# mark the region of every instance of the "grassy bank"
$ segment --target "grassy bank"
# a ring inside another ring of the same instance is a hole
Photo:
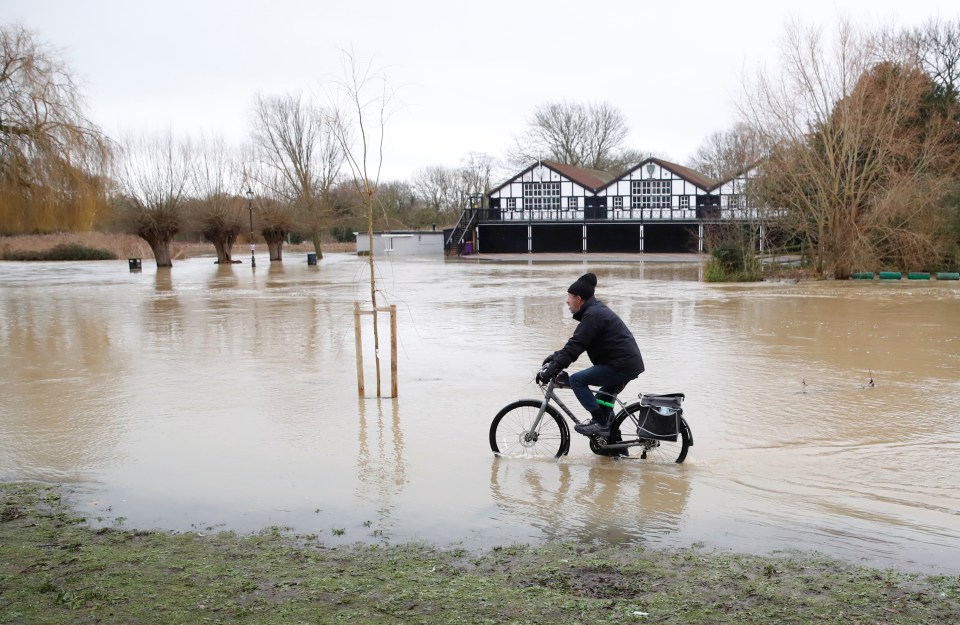
[[[326,547],[318,536],[296,536],[275,528],[253,535],[154,532],[91,528],[68,507],[59,488],[27,483],[0,484],[0,623],[46,624],[289,623],[739,623],[948,623],[960,621],[960,577],[926,577],[855,567],[811,555],[771,558],[706,553],[697,549],[663,552],[637,548],[613,550],[559,543],[541,548],[519,546],[495,547],[482,554],[423,545]]]

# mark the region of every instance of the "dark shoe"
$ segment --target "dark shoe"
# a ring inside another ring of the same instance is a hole
[[[609,435],[609,426],[605,423],[590,419],[589,421],[575,425],[575,431],[586,436],[591,436],[600,435],[605,436]]]
[[[592,419],[579,423],[574,426],[575,431],[581,434],[587,434],[586,430],[595,426],[596,422]]]

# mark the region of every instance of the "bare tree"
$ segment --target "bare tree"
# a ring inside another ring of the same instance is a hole
[[[221,264],[232,263],[232,248],[243,228],[243,214],[246,208],[244,200],[235,193],[238,188],[237,177],[237,165],[235,156],[227,147],[221,137],[209,139],[203,137],[196,146],[196,160],[192,163],[193,171],[191,177],[196,203],[191,215],[201,236],[214,245],[217,253],[217,262]]]
[[[821,273],[845,279],[857,267],[894,262],[891,251],[902,247],[906,233],[922,238],[928,250],[938,242],[933,234],[940,228],[949,180],[956,175],[957,147],[951,111],[939,110],[931,98],[933,83],[919,68],[896,61],[879,62],[877,41],[842,24],[830,54],[819,31],[793,27],[787,34],[783,72],[777,76],[759,76],[756,91],[745,99],[743,111],[765,143],[774,146],[759,178],[765,198],[771,205],[785,209],[785,225],[805,243]]]
[[[485,194],[492,188],[494,173],[498,166],[497,160],[489,154],[474,152],[470,152],[461,160],[460,173],[460,183],[465,197]]]
[[[409,227],[420,227],[413,215],[416,209],[416,198],[411,185],[404,181],[388,181],[379,183],[375,194],[376,202],[374,220],[375,228],[386,231],[405,229]]]
[[[442,216],[452,214],[461,206],[458,187],[460,171],[440,166],[429,166],[415,171],[412,177],[412,188],[422,206],[432,217],[432,222],[436,222]]]
[[[121,222],[126,230],[144,239],[151,247],[158,267],[172,266],[170,243],[183,225],[183,210],[191,185],[195,152],[193,144],[187,139],[179,140],[174,138],[171,130],[162,135],[152,137],[142,136],[129,138],[123,142],[117,168],[116,177],[119,193],[118,203]]]
[[[2,25],[0,29],[0,168],[0,223],[4,232],[21,232],[90,229],[106,202],[107,180],[105,176],[111,154],[111,148],[99,128],[86,117],[80,91],[71,71],[54,52],[37,41],[34,33],[18,25]]]
[[[712,133],[697,150],[688,166],[700,173],[718,182],[726,180],[757,164],[763,156],[764,150],[757,132],[747,124],[740,122],[727,131],[719,131]]]
[[[377,204],[377,191],[382,167],[386,125],[393,111],[394,95],[382,70],[374,66],[372,59],[364,64],[351,52],[343,51],[343,77],[336,82],[335,102],[331,109],[331,120],[336,138],[340,145],[351,173],[354,186],[366,206],[369,246],[370,293],[372,307],[377,386],[377,395],[381,397],[381,385],[379,351],[379,340],[373,235],[374,215]]]
[[[256,154],[261,164],[269,173],[260,183],[272,196],[289,203],[295,210],[301,228],[309,234],[318,257],[322,259],[321,233],[328,224],[331,212],[330,191],[344,163],[343,149],[336,137],[330,116],[320,108],[304,100],[303,95],[289,95],[281,97],[258,97],[255,105],[253,139]]]
[[[960,92],[960,16],[951,22],[940,18],[932,18],[922,26],[912,31],[909,36],[916,42],[917,60],[920,66],[940,87],[946,97],[956,99]]]
[[[548,159],[584,168],[605,170],[618,160],[618,153],[622,151],[624,142],[629,133],[625,118],[618,109],[605,102],[586,105],[566,102],[551,102],[539,106],[535,109],[526,132],[516,139],[516,145],[510,158],[514,164],[522,166],[539,159]]]

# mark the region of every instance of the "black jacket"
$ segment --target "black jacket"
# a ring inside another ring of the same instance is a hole
[[[573,317],[579,324],[573,335],[562,349],[553,354],[552,360],[564,370],[585,351],[593,365],[605,364],[622,371],[638,375],[645,370],[640,350],[634,337],[621,318],[600,301],[590,297]]]

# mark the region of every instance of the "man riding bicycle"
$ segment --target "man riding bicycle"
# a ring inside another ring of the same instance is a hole
[[[547,382],[570,365],[585,351],[593,365],[569,376],[570,386],[578,400],[591,415],[591,419],[574,427],[577,432],[589,436],[597,435],[608,436],[612,417],[612,409],[598,404],[597,399],[612,403],[611,396],[621,391],[626,384],[644,371],[642,356],[634,336],[620,318],[602,302],[593,297],[598,278],[592,273],[585,273],[568,288],[567,305],[578,325],[573,335],[562,348],[546,358],[537,377],[538,382]],[[601,387],[597,396],[589,389],[590,385]]]

